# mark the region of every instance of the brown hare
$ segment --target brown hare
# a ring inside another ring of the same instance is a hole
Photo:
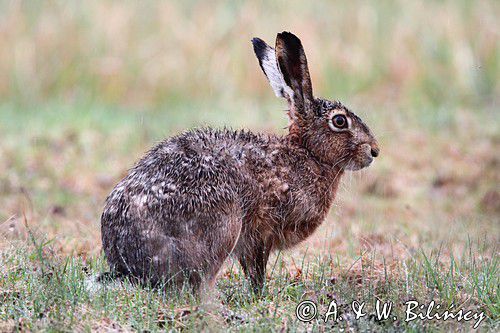
[[[144,284],[178,287],[187,284],[197,294],[202,286],[213,286],[219,270],[228,256],[233,255],[238,259],[254,290],[258,293],[264,285],[267,260],[272,251],[289,248],[301,242],[314,232],[324,219],[334,199],[341,177],[346,170],[357,170],[367,167],[379,153],[377,142],[370,130],[363,121],[339,102],[314,97],[306,57],[300,40],[291,32],[278,33],[274,49],[256,37],[252,41],[256,56],[276,95],[288,101],[290,123],[288,135],[256,134],[246,131],[199,129],[187,132],[165,140],[150,150],[115,187],[107,199],[101,220],[103,248],[113,277],[127,277]]]

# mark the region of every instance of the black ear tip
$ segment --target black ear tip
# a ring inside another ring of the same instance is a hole
[[[266,52],[267,44],[261,39],[256,37],[251,40],[253,45],[254,51],[257,57],[260,59],[265,55],[265,50]]]
[[[278,35],[287,36],[291,36],[296,37],[294,34],[288,31],[284,31],[280,33],[278,33]]]
[[[285,31],[283,32],[278,34],[277,37],[277,43],[278,41],[284,45],[288,50],[292,50],[297,51],[301,49],[303,49],[302,44],[299,38],[295,35],[289,32]]]
[[[286,42],[300,43],[300,39],[295,35],[293,33],[286,31],[282,31],[284,32],[278,33],[277,38],[279,38],[285,41]]]
[[[261,39],[257,37],[253,37],[251,41],[255,49],[255,47],[256,47],[260,48],[265,47],[266,43]]]

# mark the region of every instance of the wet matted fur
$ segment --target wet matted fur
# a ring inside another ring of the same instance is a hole
[[[211,128],[193,130],[165,140],[149,151],[116,186],[107,199],[101,221],[103,247],[113,275],[129,277],[140,282],[155,285],[164,283],[177,287],[187,283],[197,293],[203,285],[213,285],[218,271],[228,256],[233,255],[239,260],[255,291],[261,290],[265,279],[266,264],[271,251],[294,246],[312,234],[323,221],[334,199],[341,177],[346,170],[357,170],[368,166],[378,154],[377,142],[368,127],[358,117],[339,102],[314,97],[305,54],[300,40],[288,31],[277,35],[275,49],[256,37],[252,41],[256,56],[276,95],[288,101],[290,122],[289,133],[284,136]]]

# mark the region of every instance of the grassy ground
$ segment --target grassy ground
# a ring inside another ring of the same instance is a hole
[[[449,130],[429,131],[394,129],[390,135],[381,135],[384,156],[369,169],[359,174],[347,175],[334,208],[320,231],[302,245],[271,260],[268,289],[262,299],[253,300],[236,264],[229,262],[223,272],[217,288],[201,305],[184,297],[174,301],[168,296],[127,285],[91,291],[86,284],[92,276],[107,269],[100,252],[99,216],[103,200],[113,185],[146,147],[177,128],[165,129],[160,125],[169,123],[169,112],[137,114],[131,111],[92,106],[63,108],[51,105],[47,110],[37,110],[29,115],[7,107],[2,110],[4,120],[2,152],[4,172],[2,178],[2,238],[0,294],[3,302],[0,313],[3,329],[97,330],[119,328],[125,330],[156,330],[164,328],[210,328],[296,330],[332,326],[319,321],[306,325],[296,320],[295,307],[301,299],[311,299],[326,305],[332,298],[344,306],[354,300],[365,301],[373,307],[376,299],[395,301],[396,316],[404,319],[404,302],[411,299],[436,302],[485,312],[488,317],[479,327],[498,329],[499,312],[498,287],[499,283],[498,240],[499,231],[497,190],[498,186],[498,161],[492,153],[499,146],[494,126],[484,125],[481,130],[466,133]],[[421,329],[422,324],[434,329],[467,329],[467,324],[452,322],[378,322],[364,318],[358,321],[348,317],[336,329],[346,326],[362,329]],[[371,124],[380,132],[385,122],[374,119]],[[474,118],[469,125],[473,127],[483,123]],[[30,132],[22,136],[13,134],[24,129]],[[418,154],[412,149],[397,149],[402,146],[418,148]]]
[[[121,331],[174,329],[248,331],[360,330],[373,331],[470,330],[474,322],[440,321],[404,321],[405,302],[413,299],[481,312],[486,316],[478,329],[498,331],[500,325],[499,302],[500,187],[499,54],[499,6],[495,1],[383,2],[341,1],[334,4],[292,2],[219,2],[209,5],[199,2],[172,3],[91,1],[83,2],[0,2],[0,45],[0,71],[8,78],[0,82],[0,331]],[[270,258],[267,290],[260,299],[253,298],[237,264],[228,261],[215,288],[200,303],[186,295],[168,295],[126,284],[97,287],[91,283],[92,277],[107,269],[100,247],[99,217],[106,195],[146,149],[163,138],[193,126],[213,125],[283,133],[286,123],[282,105],[274,98],[252,55],[249,40],[254,34],[271,41],[275,33],[287,28],[303,37],[317,95],[342,99],[368,123],[381,142],[381,157],[367,170],[346,175],[334,207],[320,230],[298,247]],[[344,319],[336,324],[318,319],[306,324],[298,321],[294,310],[301,300],[314,300],[322,314],[334,298]],[[355,321],[349,308],[352,301],[366,302],[366,311],[373,314],[376,300],[393,301],[396,320],[377,321],[370,315]]]

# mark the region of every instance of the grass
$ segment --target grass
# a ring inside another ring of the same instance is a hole
[[[201,304],[187,295],[171,295],[155,290],[139,288],[126,282],[121,284],[94,286],[88,281],[107,268],[102,258],[61,257],[51,251],[48,245],[34,239],[30,245],[16,244],[16,248],[1,257],[2,265],[8,268],[2,280],[2,306],[0,314],[4,319],[1,330],[33,330],[48,329],[52,331],[135,330],[139,331],[178,330],[220,330],[223,326],[236,331],[270,331],[337,330],[348,329],[378,331],[405,331],[469,329],[474,323],[419,321],[405,322],[404,302],[415,299],[422,303],[432,300],[446,308],[453,304],[460,308],[484,312],[487,317],[479,327],[484,330],[498,330],[498,258],[483,260],[478,258],[496,249],[478,250],[477,245],[470,241],[463,256],[445,263],[438,253],[417,252],[413,257],[394,264],[379,265],[376,251],[367,251],[353,262],[348,269],[331,257],[317,257],[311,260],[303,258],[291,263],[289,258],[281,256],[274,258],[264,294],[259,298],[252,298],[249,287],[240,270],[229,264],[215,291],[211,292]],[[325,322],[321,317],[306,324],[298,321],[295,315],[295,307],[303,299],[314,300],[319,306],[319,313],[325,314],[331,301],[336,300],[342,320]],[[401,319],[380,321],[374,319],[376,300],[394,303],[392,314]],[[367,316],[355,321],[351,314],[350,305],[353,300],[366,303]]]
[[[52,103],[30,111],[7,105],[2,110],[2,169],[1,243],[0,313],[1,330],[95,331],[110,330],[169,330],[291,331],[340,329],[409,331],[470,329],[472,324],[453,321],[422,321],[404,322],[404,302],[415,299],[422,303],[435,302],[475,311],[483,311],[487,317],[480,325],[480,329],[495,331],[499,326],[498,203],[487,198],[497,187],[496,157],[491,153],[495,146],[495,122],[468,133],[454,130],[460,114],[454,116],[452,122],[439,131],[413,124],[413,129],[395,127],[391,134],[380,136],[385,155],[367,171],[346,176],[334,207],[321,229],[299,247],[272,257],[268,268],[268,285],[263,298],[254,299],[238,265],[229,261],[223,270],[217,286],[201,303],[185,295],[169,295],[124,283],[92,289],[89,280],[108,269],[100,250],[99,216],[104,198],[115,183],[148,147],[163,137],[183,128],[170,119],[190,108],[188,103],[166,113],[152,110],[139,113],[132,109],[89,104],[71,106]],[[295,316],[295,306],[304,298],[317,302],[321,313],[325,313],[330,301],[335,299],[345,317],[339,324],[315,320],[308,324],[300,323]],[[372,314],[377,299],[394,302],[394,313],[400,319],[380,322],[369,318],[353,319],[349,306],[353,300],[366,303],[366,309]],[[374,120],[370,125],[383,133],[385,121]],[[478,128],[483,118],[477,117],[468,123],[469,128]],[[227,123],[237,126],[239,119],[213,122],[215,126]],[[419,148],[419,155],[397,148],[401,146]],[[273,108],[272,102],[265,101],[257,109]],[[190,120],[195,126],[204,123],[201,116]],[[274,126],[279,128],[281,119]]]
[[[498,152],[500,147],[499,98],[499,5],[494,1],[389,1],[287,2],[277,1],[202,2],[190,1],[180,3],[91,1],[0,2],[0,44],[10,46],[0,50],[0,98],[0,331],[155,331],[166,330],[217,331],[341,331],[470,331],[474,322],[404,320],[405,302],[411,300],[485,312],[480,331],[499,331],[499,307],[500,181]],[[367,122],[381,143],[381,155],[369,169],[346,175],[335,203],[322,228],[297,248],[273,255],[268,266],[268,283],[262,298],[253,298],[237,264],[228,260],[215,288],[200,302],[185,294],[173,295],[124,283],[96,287],[89,282],[108,267],[101,253],[99,219],[105,197],[131,166],[154,142],[194,126],[228,126],[283,133],[286,125],[282,103],[274,99],[252,53],[249,40],[257,35],[271,42],[276,32],[287,29],[300,35],[305,46],[317,95],[341,99]],[[315,320],[307,324],[298,321],[294,311],[301,300],[315,301],[323,314],[334,298],[343,319],[338,323]],[[373,316],[376,300],[393,301],[396,320],[376,321]],[[366,302],[367,316],[355,321],[349,307],[352,301]]]

